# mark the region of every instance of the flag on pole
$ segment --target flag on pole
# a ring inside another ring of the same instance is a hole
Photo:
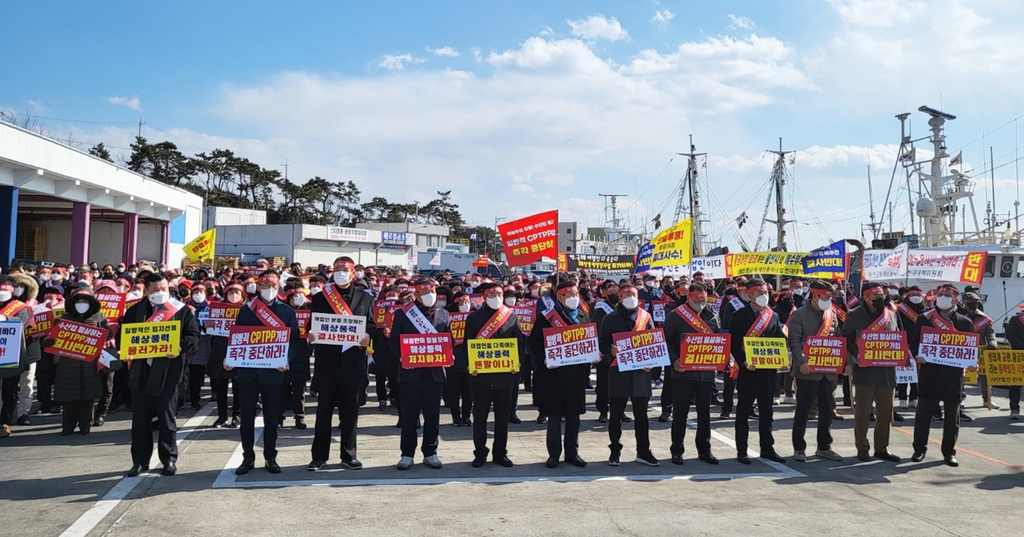
[[[432,258],[429,263],[430,266],[440,266],[441,264],[441,253],[437,252]]]
[[[960,165],[962,162],[962,151],[961,151],[954,157],[949,161],[949,165],[950,167]]]
[[[216,232],[215,228],[211,228],[198,236],[182,248],[188,259],[193,261],[200,262],[207,260],[213,260],[215,248]]]
[[[653,268],[689,265],[691,261],[693,237],[693,224],[692,219],[686,219],[660,232],[651,242],[653,249],[649,266]]]

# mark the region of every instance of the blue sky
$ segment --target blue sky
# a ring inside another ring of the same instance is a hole
[[[770,161],[762,153],[784,137],[786,148],[797,150],[791,215],[802,221],[789,235],[799,248],[810,249],[843,237],[859,237],[867,219],[865,165],[871,159],[878,198],[883,198],[900,136],[894,115],[927,104],[961,116],[947,130],[949,150],[963,149],[966,168],[983,169],[982,157],[994,145],[999,199],[1016,194],[1013,119],[1024,113],[1022,10],[1019,2],[852,0],[765,2],[670,2],[656,2],[289,2],[180,2],[16,3],[5,6],[6,28],[0,39],[5,75],[0,81],[0,109],[38,115],[46,129],[89,145],[102,141],[115,148],[126,148],[143,117],[143,134],[152,141],[170,139],[188,154],[226,146],[272,169],[288,159],[291,178],[301,181],[314,175],[357,182],[365,199],[382,194],[396,201],[428,201],[436,190],[452,189],[468,221],[480,223],[557,208],[565,219],[597,225],[602,221],[600,192],[626,193],[629,224],[638,229],[658,211],[671,220],[674,188],[685,168],[682,159],[670,160],[693,133],[699,151],[709,152],[705,178],[715,197],[708,201],[711,234],[735,248],[738,235],[729,222],[744,209],[758,223],[765,199],[756,193],[768,176]],[[910,223],[903,206],[896,210],[895,228]],[[752,247],[757,226],[741,235]],[[924,127],[924,116],[915,112],[915,126]]]

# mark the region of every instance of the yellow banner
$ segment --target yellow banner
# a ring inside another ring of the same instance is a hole
[[[469,374],[506,373],[513,373],[519,370],[519,363],[518,340],[514,338],[497,338],[493,339],[467,339],[467,347],[469,362]]]
[[[802,261],[809,252],[749,252],[745,253],[730,254],[726,256],[726,276],[751,275],[755,274],[793,276],[807,278],[817,278],[826,280],[846,277],[844,273],[805,273]]]
[[[685,219],[659,233],[651,242],[653,251],[649,267],[654,268],[687,265],[691,262],[692,247],[693,243],[692,219]]]
[[[121,325],[120,352],[121,359],[165,358],[169,355],[176,356],[180,354],[180,321],[169,321],[157,323],[134,323]]]
[[[1012,350],[1005,348],[995,350],[983,350],[980,354],[982,358],[979,362],[979,371],[986,376],[989,386],[1024,386],[1024,350]]]
[[[745,356],[748,364],[753,364],[756,369],[781,369],[789,367],[789,358],[786,339],[773,337],[744,337]]]
[[[206,260],[212,260],[214,256],[216,233],[215,227],[201,234],[182,248],[188,259],[199,262]]]

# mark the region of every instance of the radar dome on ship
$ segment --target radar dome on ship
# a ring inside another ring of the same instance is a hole
[[[937,208],[936,204],[931,198],[923,197],[916,203],[916,213],[918,217],[927,218],[934,217],[937,213]]]

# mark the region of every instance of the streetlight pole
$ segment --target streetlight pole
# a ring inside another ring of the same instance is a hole
[[[495,216],[495,222],[494,226],[496,237],[499,241],[500,239],[500,234],[498,230],[498,224],[501,220],[505,220],[507,218],[505,217],[499,217]],[[485,248],[484,254],[488,253],[486,248],[487,244],[486,238],[484,242]]]

